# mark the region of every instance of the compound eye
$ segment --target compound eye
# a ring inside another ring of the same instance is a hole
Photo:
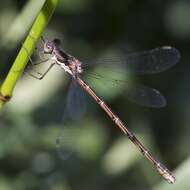
[[[50,44],[47,44],[47,48],[49,49],[53,49],[52,48]]]
[[[51,43],[49,42],[48,42],[44,44],[44,52],[47,53],[51,53],[53,51],[53,47]]]
[[[48,44],[46,45],[49,50],[52,50],[52,45],[50,43],[46,43]]]

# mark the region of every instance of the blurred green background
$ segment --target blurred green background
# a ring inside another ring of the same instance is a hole
[[[163,73],[135,78],[137,81],[160,90],[166,96],[168,104],[165,108],[159,109],[145,108],[129,102],[125,94],[126,87],[120,84],[111,84],[106,81],[106,77],[118,77],[122,79],[127,79],[123,72],[116,75],[107,71],[102,71],[101,67],[95,69],[100,70],[100,75],[106,75],[105,80],[101,81],[89,79],[90,83],[133,132],[137,135],[156,157],[174,171],[177,181],[174,185],[168,185],[153,168],[148,161],[143,158],[136,148],[114,125],[106,115],[90,97],[86,98],[87,110],[80,121],[68,122],[69,131],[63,132],[63,125],[62,121],[69,84],[69,79],[61,69],[57,68],[53,69],[44,80],[38,81],[25,75],[18,81],[11,101],[5,105],[0,115],[0,190],[44,189],[49,190],[97,190],[127,190],[139,190],[152,189],[156,190],[173,189],[188,190],[190,186],[190,160],[189,156],[190,150],[190,130],[189,126],[190,120],[190,90],[189,86],[190,76],[190,56],[189,52],[190,36],[190,0],[159,0],[155,1],[147,0],[141,1],[133,0],[107,0],[103,1],[87,0],[61,0],[47,28],[44,32],[44,36],[51,39],[58,38],[62,39],[64,49],[83,61],[92,60],[105,54],[115,52],[118,47],[124,47],[132,53],[165,45],[170,45],[178,48],[181,53],[181,61],[173,68]],[[44,1],[37,0],[27,1],[6,0],[1,2],[0,11],[0,79],[2,83],[7,74],[35,17]],[[68,143],[73,152],[66,160],[64,155],[57,153],[56,138],[62,135],[63,146]]]

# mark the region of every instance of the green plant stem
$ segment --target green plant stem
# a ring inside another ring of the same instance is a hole
[[[21,48],[9,72],[1,87],[0,92],[0,94],[2,98],[0,98],[0,108],[3,106],[6,101],[3,101],[4,98],[9,100],[12,95],[13,91],[17,81],[20,77],[32,53],[35,46],[36,42],[40,37],[47,24],[53,13],[58,3],[58,0],[46,0],[36,19],[33,24],[31,29],[23,44],[24,47]]]

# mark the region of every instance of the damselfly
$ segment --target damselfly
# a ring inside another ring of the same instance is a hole
[[[115,124],[137,147],[145,158],[147,158],[154,166],[164,179],[171,183],[175,183],[175,178],[171,172],[162,164],[152,156],[152,155],[144,146],[135,136],[132,132],[130,132],[121,120],[111,109],[95,92],[82,78],[84,72],[85,66],[84,68],[82,62],[77,59],[69,54],[61,50],[59,46],[61,42],[57,39],[51,40],[45,40],[42,38],[44,44],[43,51],[44,54],[49,54],[50,58],[47,59],[50,64],[47,69],[43,74],[38,73],[40,76],[31,75],[39,80],[43,79],[53,66],[57,65],[61,67],[65,72],[69,74],[72,79],[86,92],[94,99],[97,103],[107,114]],[[126,61],[126,69],[139,74],[149,74],[158,73],[168,69],[179,61],[180,58],[180,54],[178,50],[172,47],[164,46],[166,47],[157,48],[137,54],[133,54],[125,57],[124,61]],[[137,97],[139,103],[147,106],[156,107],[160,107],[164,106],[166,102],[164,97],[156,90],[142,85],[139,89],[135,88],[133,95]],[[119,58],[112,59],[106,59],[107,62],[116,62],[122,60]],[[103,59],[102,62],[105,62]]]

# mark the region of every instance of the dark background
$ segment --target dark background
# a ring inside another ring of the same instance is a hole
[[[6,105],[0,114],[0,189],[6,190],[13,189],[31,189],[68,190],[75,189],[79,190],[100,189],[120,190],[127,189],[133,190],[156,189],[176,189],[187,190],[190,186],[189,180],[190,176],[189,146],[190,100],[189,96],[190,92],[189,84],[190,60],[189,52],[190,34],[190,1],[180,0],[146,0],[142,1],[128,0],[62,0],[59,4],[43,35],[51,39],[58,38],[62,39],[64,49],[82,60],[92,60],[110,51],[116,51],[118,47],[124,47],[130,52],[136,52],[166,45],[175,46],[181,53],[181,60],[175,67],[163,73],[135,78],[137,81],[160,90],[167,99],[167,107],[159,109],[147,108],[139,106],[128,101],[125,93],[127,87],[120,84],[115,85],[103,78],[99,81],[92,79],[88,81],[127,125],[129,129],[135,133],[157,158],[170,168],[176,174],[177,182],[173,185],[167,185],[150,164],[115,126],[106,115],[91,98],[86,97],[86,112],[81,119],[67,124],[62,122],[69,83],[68,77],[58,68],[50,72],[48,76],[42,81],[38,81],[25,75],[17,83],[11,102]],[[2,83],[17,54],[34,18],[35,13],[40,7],[40,1],[19,1],[7,0],[1,2],[0,13],[0,37],[1,41],[0,50],[0,79]],[[119,77],[126,79],[122,72],[118,74],[103,70],[99,73],[108,77]],[[61,153],[59,148],[57,153],[55,140],[58,136],[63,145]],[[61,128],[70,124],[72,131],[68,128],[66,132]],[[65,148],[65,142],[69,147]],[[73,152],[70,156],[71,148]]]

